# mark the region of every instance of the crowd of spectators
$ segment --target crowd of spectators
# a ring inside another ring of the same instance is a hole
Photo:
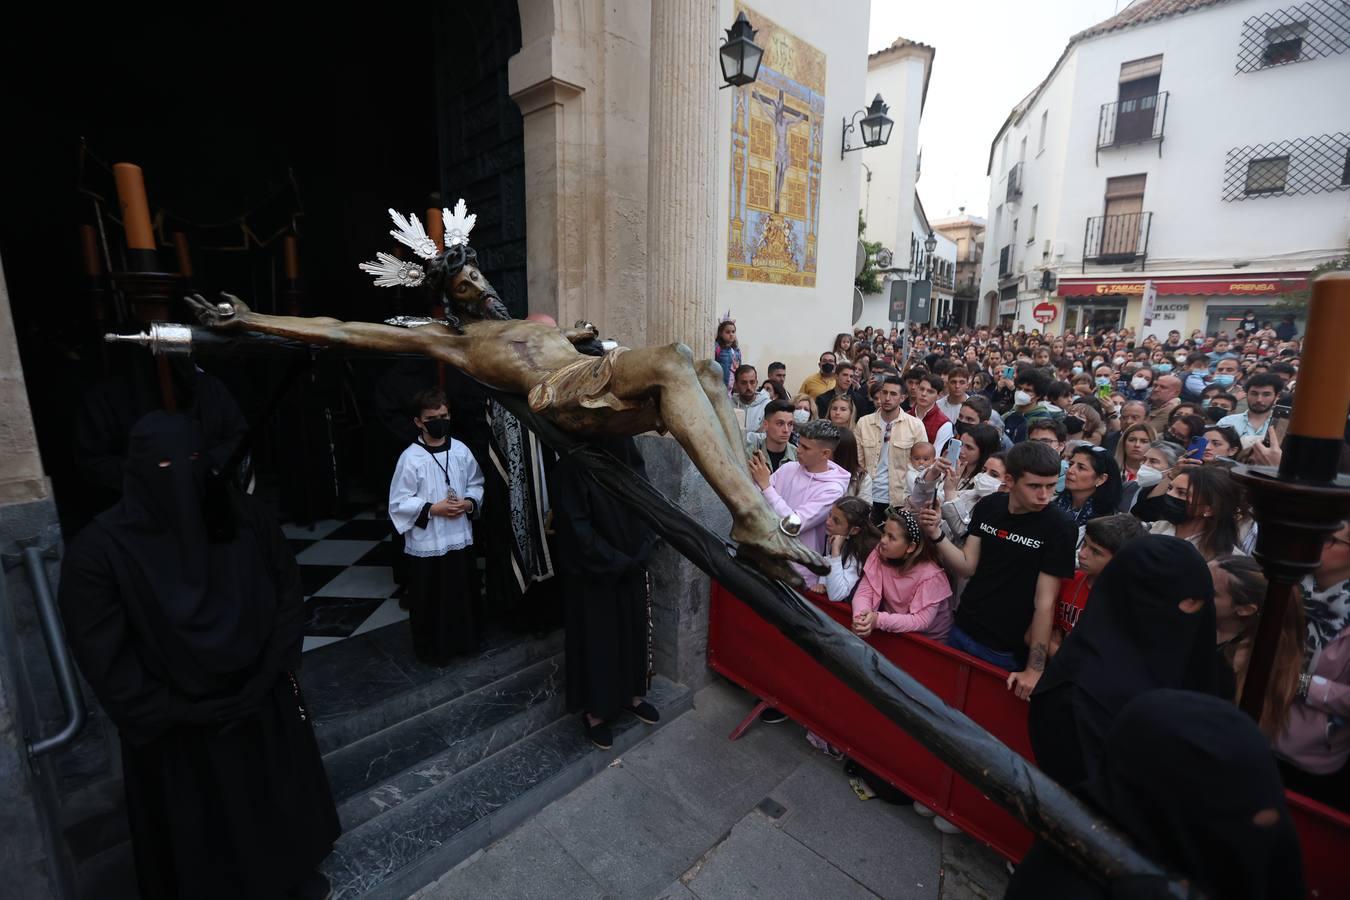
[[[776,513],[801,519],[802,538],[826,557],[831,571],[823,578],[803,571],[809,592],[852,607],[853,631],[864,638],[875,630],[922,634],[1005,670],[1009,690],[1031,703],[1031,738],[1041,767],[1074,790],[1097,775],[1112,726],[1132,698],[1156,689],[1195,691],[1238,702],[1267,583],[1252,554],[1258,528],[1233,465],[1277,465],[1298,384],[1301,342],[1287,320],[1279,329],[1247,319],[1245,331],[1158,335],[1120,328],[1092,334],[1049,335],[1023,329],[913,327],[906,341],[894,327],[838,334],[811,373],[790,373],[776,360],[761,371],[739,355],[733,324],[723,323],[716,346],[745,432],[751,471]],[[1285,783],[1341,809],[1350,809],[1350,730],[1350,531],[1344,526],[1326,542],[1320,568],[1306,579],[1291,609],[1260,724]],[[768,709],[764,721],[782,721],[782,714]]]

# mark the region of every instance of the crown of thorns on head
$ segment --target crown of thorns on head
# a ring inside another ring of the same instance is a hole
[[[458,272],[464,265],[476,262],[476,255],[467,242],[476,222],[476,214],[469,214],[464,199],[460,198],[452,210],[448,208],[442,210],[444,252],[427,233],[422,222],[411,212],[405,217],[393,209],[387,210],[395,227],[389,232],[397,241],[408,247],[418,256],[427,261],[441,256],[441,263],[448,273]],[[426,278],[426,269],[417,262],[403,260],[389,253],[377,252],[377,261],[360,263],[359,268],[373,276],[377,287],[419,287]]]

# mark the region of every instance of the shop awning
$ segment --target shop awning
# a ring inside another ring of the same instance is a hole
[[[1159,295],[1210,295],[1273,296],[1304,289],[1308,283],[1305,273],[1273,273],[1220,278],[1188,276],[1164,276],[1151,279]],[[1142,295],[1146,279],[1135,276],[1130,278],[1090,279],[1062,277],[1058,283],[1057,295],[1061,297],[1083,297],[1113,295]]]

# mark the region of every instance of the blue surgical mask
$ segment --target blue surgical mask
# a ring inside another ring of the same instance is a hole
[[[1095,381],[1096,385],[1100,387],[1109,386],[1111,382],[1110,378],[1106,376],[1096,376]]]
[[[1153,367],[1156,372],[1163,374],[1170,373],[1173,369],[1173,365],[1169,363],[1157,363]]]
[[[1073,366],[1071,371],[1073,375],[1078,375],[1083,373],[1084,369],[1082,366]]]
[[[1227,387],[1232,385],[1235,379],[1233,375],[1223,374],[1221,375],[1215,375],[1212,380],[1212,383],[1223,387]]]

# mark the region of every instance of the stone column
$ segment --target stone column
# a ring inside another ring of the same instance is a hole
[[[0,420],[0,504],[31,501],[45,499],[49,493],[40,458],[10,310],[9,298],[2,270],[0,270],[0,406],[6,413]]]
[[[686,343],[699,357],[708,355],[716,322],[717,222],[715,215],[717,148],[718,47],[717,4],[714,0],[655,0],[651,11],[649,136],[648,140],[647,271],[648,344],[654,346],[676,342]]]
[[[73,897],[68,857],[60,843],[54,756],[32,763],[27,757],[26,742],[40,736],[59,715],[59,705],[24,568],[0,571],[0,836],[0,871],[5,872],[4,896],[31,900]],[[41,464],[3,271],[0,268],[0,408],[5,411],[0,423],[0,553],[15,553],[18,539],[38,538],[48,546],[60,540],[55,505]]]

